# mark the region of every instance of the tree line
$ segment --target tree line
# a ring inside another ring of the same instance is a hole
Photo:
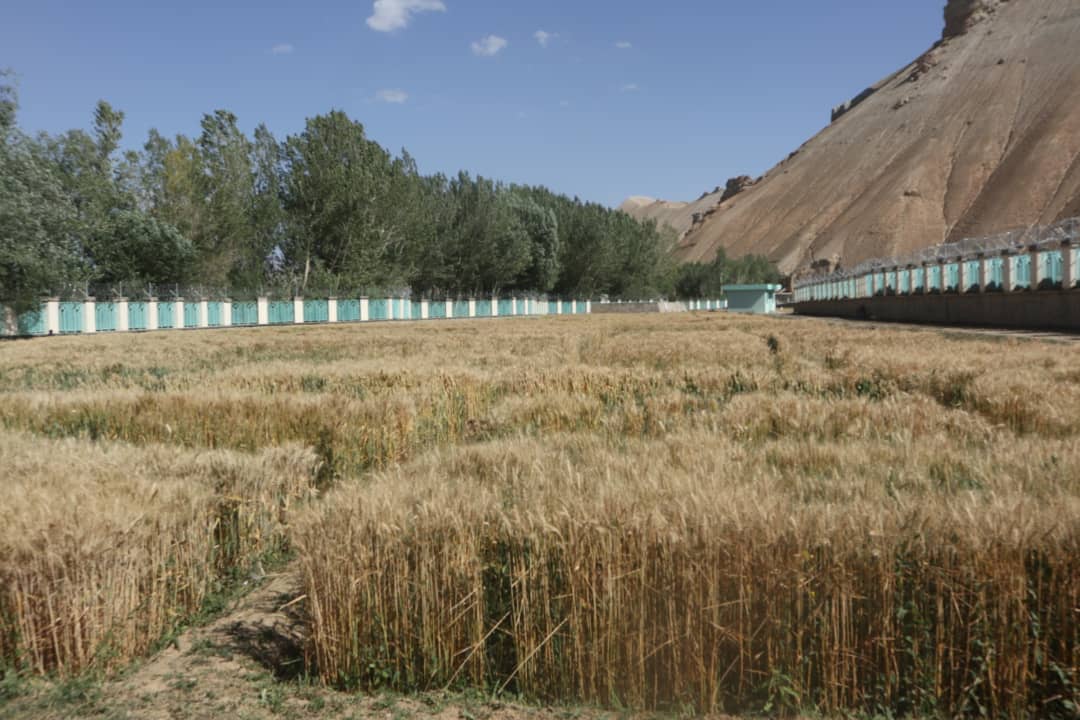
[[[394,290],[435,297],[505,293],[544,293],[580,297],[655,297],[714,290],[711,285],[692,282],[693,266],[678,267],[672,256],[674,234],[652,222],[639,222],[623,212],[533,186],[506,184],[462,172],[454,176],[421,174],[407,150],[395,156],[368,137],[360,123],[337,110],[308,119],[302,132],[278,140],[264,124],[247,137],[231,112],[220,110],[202,116],[199,136],[169,138],[152,129],[140,150],[122,150],[124,113],[103,100],[95,107],[91,129],[31,136],[17,126],[17,92],[7,76],[0,76],[0,298],[25,303],[67,287],[119,287],[132,294],[143,288],[181,286],[233,292],[338,293]]]

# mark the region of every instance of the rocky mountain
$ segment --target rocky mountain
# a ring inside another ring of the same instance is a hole
[[[632,197],[622,207],[633,215],[669,224],[682,235],[677,254],[684,261],[710,260],[721,246],[733,255],[755,253],[768,255],[786,273],[795,273],[814,264],[852,266],[866,259],[904,254],[939,243],[1080,215],[1080,0],[948,0],[942,39],[915,61],[832,110],[832,123],[759,179],[737,178],[694,202],[679,203]]]

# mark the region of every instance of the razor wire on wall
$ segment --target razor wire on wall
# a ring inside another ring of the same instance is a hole
[[[1051,248],[1056,249],[1068,242],[1074,245],[1080,243],[1080,218],[1070,218],[1052,225],[1044,226],[1037,225],[1000,233],[990,236],[966,239],[953,243],[941,244],[906,255],[893,258],[868,260],[850,269],[834,271],[830,273],[802,276],[794,284],[795,289],[817,284],[847,280],[895,268],[905,268],[945,262],[974,260],[983,257],[1018,254],[1034,248],[1039,251]]]

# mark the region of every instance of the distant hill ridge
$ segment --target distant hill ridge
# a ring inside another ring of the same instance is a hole
[[[683,261],[710,260],[721,247],[730,255],[765,254],[786,273],[796,273],[813,265],[853,266],[866,259],[904,254],[932,245],[1036,223],[1048,224],[1080,213],[1080,3],[1076,0],[952,0],[946,6],[943,38],[912,63],[833,109],[831,124],[756,181],[740,177],[691,203],[670,202],[641,197],[629,198],[622,208],[631,214],[670,225],[681,234],[677,254]]]

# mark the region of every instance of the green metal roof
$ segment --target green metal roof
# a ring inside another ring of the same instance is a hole
[[[761,292],[763,291],[776,292],[782,289],[782,285],[764,284],[760,284],[756,285],[728,285],[723,287],[724,292],[733,291],[752,291]]]

